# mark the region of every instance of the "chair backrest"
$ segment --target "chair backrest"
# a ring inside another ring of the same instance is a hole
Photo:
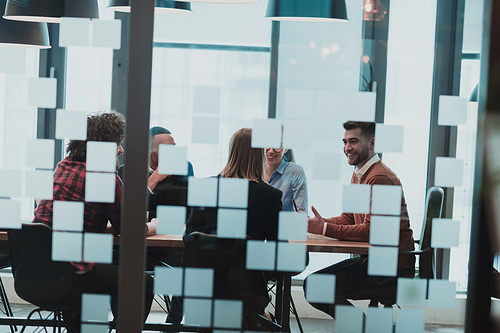
[[[420,255],[419,262],[419,278],[434,278],[434,256],[431,247],[431,235],[433,219],[436,218],[441,218],[442,214],[444,199],[444,192],[442,188],[438,187],[432,187],[427,192],[425,210],[425,214],[421,230],[419,245],[419,250],[423,251],[429,249],[427,253]]]
[[[52,231],[50,227],[40,223],[34,223],[30,224],[23,224],[21,229],[13,229],[8,231],[11,256],[12,271],[14,278],[14,284],[16,292],[23,299],[39,307],[50,310],[61,310],[67,307],[70,297],[79,286],[79,282],[75,273],[75,270],[69,262],[62,262],[52,261]]]

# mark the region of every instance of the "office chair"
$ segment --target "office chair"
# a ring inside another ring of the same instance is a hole
[[[6,268],[11,266],[10,260],[10,253],[8,244],[4,242],[0,242],[0,269]],[[13,317],[13,313],[4,286],[4,285],[2,280],[0,276],[0,297],[4,307],[4,310],[2,310],[5,314],[5,315],[9,317]],[[18,329],[15,325],[11,325],[10,328],[12,333]]]
[[[418,273],[413,277],[424,279],[431,279],[435,277],[435,266],[434,249],[431,248],[431,235],[433,218],[441,218],[444,199],[444,192],[442,188],[438,187],[433,187],[428,190],[426,198],[425,214],[421,230],[420,239],[414,241],[419,245],[419,249],[414,251],[401,251],[398,255],[419,255],[419,264]],[[347,293],[344,298],[357,300],[370,299],[370,306],[376,306],[380,303],[386,306],[391,306],[396,304],[397,294],[397,283],[398,277],[390,277],[374,285],[364,286],[360,286],[359,290]]]
[[[53,330],[61,332],[61,314],[63,310],[70,309],[69,302],[70,297],[79,286],[79,282],[72,266],[69,262],[57,262],[51,260],[52,246],[52,229],[44,224],[35,223],[31,224],[23,224],[21,229],[12,230],[8,231],[11,255],[12,271],[14,278],[14,285],[16,293],[24,300],[37,306],[29,315],[21,331],[25,330],[27,323],[33,314],[42,311],[50,311],[54,313]]]
[[[214,283],[213,298],[220,299],[243,300],[243,322],[242,329],[259,329],[269,331],[279,331],[282,327],[266,319],[261,313],[269,302],[269,297],[267,291],[267,280],[262,271],[252,270],[246,270],[246,239],[223,239],[216,236],[199,232],[193,232],[187,237],[185,251],[182,263],[183,267],[214,268]]]

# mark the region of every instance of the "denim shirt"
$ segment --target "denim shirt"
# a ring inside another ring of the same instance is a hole
[[[295,163],[282,160],[279,166],[273,173],[269,181],[269,185],[281,190],[283,194],[282,199],[282,205],[283,211],[294,211],[292,201],[294,198],[298,211],[307,212],[308,204],[307,181],[305,173],[303,168]]]

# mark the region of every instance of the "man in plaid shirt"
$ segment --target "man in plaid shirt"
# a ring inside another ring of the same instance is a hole
[[[111,203],[85,202],[86,153],[88,141],[117,142],[117,157],[125,151],[120,144],[124,136],[125,121],[122,115],[117,113],[102,113],[96,115],[92,115],[87,118],[87,141],[70,140],[67,149],[68,156],[58,164],[54,173],[53,200],[42,200],[35,211],[34,223],[43,223],[52,227],[54,201],[69,201],[84,202],[84,224],[83,229],[85,233],[105,233],[109,221],[115,233],[120,234],[120,218],[122,183],[117,173],[115,177],[115,201]],[[80,332],[81,293],[112,294],[112,311],[116,314],[116,296],[118,292],[118,266],[109,264],[98,264],[87,262],[72,262],[81,287],[75,293],[71,303],[74,310],[62,312],[68,332]],[[145,309],[145,319],[148,315],[153,298],[153,279],[145,273],[146,284]],[[148,223],[148,234],[154,234],[156,230],[156,221]]]

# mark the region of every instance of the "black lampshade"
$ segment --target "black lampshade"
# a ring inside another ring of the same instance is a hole
[[[92,18],[99,18],[99,13],[97,0],[7,0],[5,11],[4,18],[14,20],[33,22],[37,22],[60,23],[61,17]]]
[[[343,21],[348,21],[347,9],[345,0],[269,0],[265,17],[273,20],[282,21],[322,22]]]
[[[46,23],[36,22],[22,22],[7,20],[0,17],[0,46],[18,46],[34,48],[51,48],[47,25]],[[6,4],[6,0],[0,0],[0,10],[4,9]]]
[[[174,14],[191,13],[191,3],[187,2],[168,0],[155,0],[155,13],[160,14]],[[109,0],[108,8],[112,9],[116,11],[125,12],[130,12],[130,0]]]
[[[473,90],[469,98],[469,102],[468,100],[469,105],[474,106],[472,107],[477,107],[478,105],[478,83]]]

